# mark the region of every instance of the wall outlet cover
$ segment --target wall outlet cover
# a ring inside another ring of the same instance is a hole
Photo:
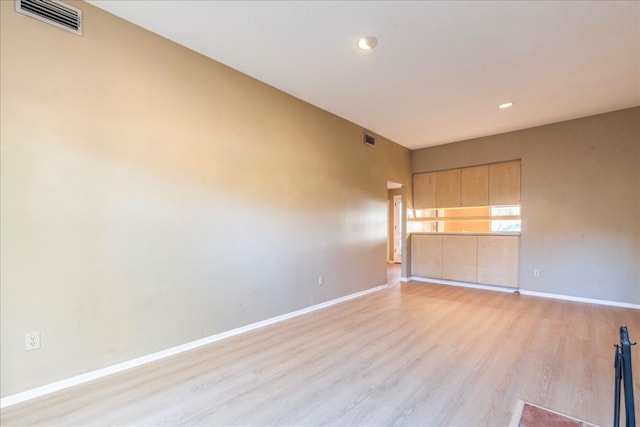
[[[40,348],[40,332],[30,332],[25,335],[25,342],[26,350],[32,350]]]

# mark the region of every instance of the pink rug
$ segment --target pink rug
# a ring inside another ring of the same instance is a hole
[[[598,427],[597,425],[539,406],[520,400],[519,399],[509,427]]]

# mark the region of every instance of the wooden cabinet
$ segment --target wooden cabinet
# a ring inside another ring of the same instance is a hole
[[[411,275],[421,277],[511,287],[518,287],[519,255],[519,235],[465,235],[443,234],[412,234],[411,239]]]
[[[417,174],[414,175],[414,209],[465,207],[504,205],[520,204],[520,176],[521,162],[517,160],[508,162]]]
[[[478,283],[490,284],[504,286],[517,287],[518,281],[518,270],[519,236],[478,236],[477,241],[477,279]]]
[[[489,201],[489,165],[483,165],[481,166],[469,167],[461,169],[460,184],[460,206],[468,207],[479,206],[487,206]]]
[[[444,235],[442,242],[442,279],[470,282],[476,282],[477,276],[477,236],[466,236]]]
[[[489,205],[511,205],[520,203],[520,161],[498,163],[489,165]]]
[[[442,272],[442,236],[438,235],[413,235],[411,238],[411,274],[416,276],[436,278],[441,278]]]
[[[440,171],[436,172],[436,203],[438,208],[456,207],[460,206],[460,185],[461,169],[451,169],[453,170]]]
[[[426,173],[415,174],[413,177],[413,192],[414,196],[413,203],[413,207],[417,209],[423,209],[434,208],[437,206],[436,199],[436,172],[430,172]]]

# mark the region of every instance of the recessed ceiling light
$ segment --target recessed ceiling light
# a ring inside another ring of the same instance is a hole
[[[364,36],[359,39],[357,44],[358,48],[362,50],[369,51],[376,47],[376,46],[378,42],[377,38],[376,38],[372,36]]]
[[[506,102],[499,105],[498,106],[499,109],[506,109],[511,107],[515,104],[512,102]]]

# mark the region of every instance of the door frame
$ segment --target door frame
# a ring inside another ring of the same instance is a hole
[[[394,235],[393,224],[395,212],[394,205],[395,198],[399,197],[402,204],[399,215],[398,221],[399,221],[401,230],[400,235],[400,264],[404,264],[407,256],[406,237],[406,205],[407,201],[406,194],[406,186],[402,184],[390,181],[387,181],[387,248],[386,263],[394,263],[393,245]]]

